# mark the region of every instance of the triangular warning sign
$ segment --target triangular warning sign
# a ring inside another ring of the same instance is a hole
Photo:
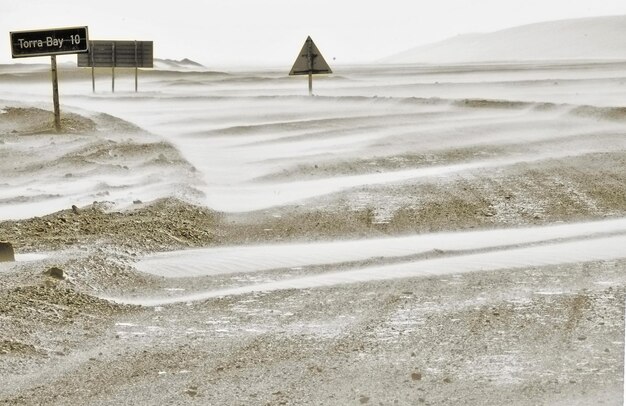
[[[309,36],[305,42],[303,47],[298,56],[289,74],[290,75],[326,74],[332,73],[332,71],[316,46],[310,36]]]

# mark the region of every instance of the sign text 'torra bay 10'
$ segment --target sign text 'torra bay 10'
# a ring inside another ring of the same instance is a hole
[[[71,54],[87,52],[89,48],[88,32],[87,27],[70,27],[66,28],[62,28],[42,30],[24,31],[10,32],[12,54],[13,58],[28,57],[64,54]]]

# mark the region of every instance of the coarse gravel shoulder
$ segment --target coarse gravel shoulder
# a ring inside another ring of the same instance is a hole
[[[109,212],[93,207],[62,211],[48,216],[0,225],[15,243],[17,252],[54,252],[40,261],[0,265],[3,281],[0,291],[0,373],[7,384],[0,389],[0,402],[7,405],[54,404],[335,404],[497,404],[534,405],[538,401],[559,404],[587,404],[592,400],[615,404],[621,399],[626,265],[624,260],[466,274],[363,283],[333,287],[257,293],[158,307],[127,306],[104,301],[97,297],[139,292],[155,294],[200,287],[217,288],[234,283],[232,278],[169,281],[137,272],[133,264],[145,253],[184,248],[249,243],[253,234],[244,232],[247,223],[170,198],[124,212]],[[381,235],[370,220],[358,231],[364,235]],[[62,281],[47,273],[52,266],[64,270]],[[303,239],[311,237],[300,227],[295,237]],[[310,269],[299,272],[325,272],[329,269]],[[285,241],[279,233],[274,240]]]

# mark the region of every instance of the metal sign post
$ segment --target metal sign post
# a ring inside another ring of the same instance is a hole
[[[310,35],[306,40],[289,74],[290,75],[308,75],[308,81],[309,95],[313,96],[313,74],[331,74],[332,70],[326,62],[318,49],[312,40]]]
[[[112,89],[112,93],[114,93],[115,89],[115,63],[116,65],[115,56],[115,43],[112,43],[111,48],[112,46]]]
[[[91,68],[92,78],[92,92],[94,93],[96,92],[95,79],[95,66],[93,62],[93,53],[89,53],[89,54],[91,58],[91,62],[92,70]],[[90,50],[93,46],[92,42],[91,41],[90,44]]]
[[[88,30],[85,25],[84,27],[79,27],[59,28],[42,30],[10,32],[12,57],[17,58],[41,56],[51,56],[51,73],[53,93],[54,119],[54,125],[57,132],[61,131],[57,65],[56,55],[63,54],[76,54],[88,52],[89,48],[88,34]]]
[[[313,45],[312,39],[311,41],[307,41],[307,55],[309,72],[308,76],[309,92],[309,96],[313,95],[312,87],[313,79],[313,72],[314,56],[312,50],[312,43]]]
[[[135,91],[137,94],[138,90],[138,69],[137,50],[137,41],[134,41],[134,47],[135,67]]]

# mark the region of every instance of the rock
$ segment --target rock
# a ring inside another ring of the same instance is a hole
[[[14,262],[15,260],[14,250],[12,244],[8,242],[2,241],[0,241],[0,262]]]
[[[359,401],[362,404],[367,404],[370,400],[371,399],[367,396],[363,395],[361,395]]]
[[[418,381],[422,379],[422,375],[421,372],[413,372],[411,375],[412,380],[414,381]]]
[[[61,280],[65,279],[65,278],[63,270],[57,267],[52,267],[46,271],[45,274],[56,279],[60,279]]]
[[[74,214],[79,214],[80,212],[79,208],[75,205],[71,205],[73,206],[71,207]]]
[[[195,386],[190,386],[184,393],[192,397],[193,397],[197,396],[198,392],[198,388]]]

